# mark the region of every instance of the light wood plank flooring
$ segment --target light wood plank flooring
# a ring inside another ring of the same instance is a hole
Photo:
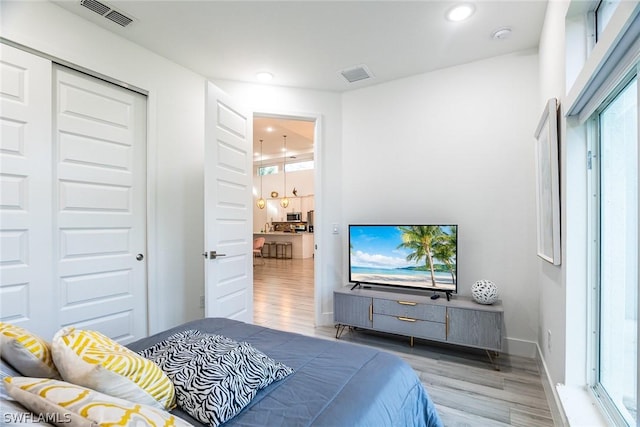
[[[414,348],[410,347],[408,338],[362,330],[354,331],[345,330],[341,340],[380,348],[398,355],[413,367],[435,403],[445,426],[524,426],[541,427],[554,425],[540,377],[536,361],[532,359],[506,355],[499,356],[501,371],[494,370],[484,352],[464,349],[416,339]],[[313,280],[314,259],[296,260],[266,259],[263,266],[258,258],[254,270],[254,323],[268,327],[329,339],[335,339],[335,327],[314,327]]]

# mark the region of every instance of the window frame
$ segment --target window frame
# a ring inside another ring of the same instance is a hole
[[[637,84],[636,93],[638,109],[637,134],[640,140],[640,62],[627,74],[610,94],[603,100],[601,104],[587,121],[587,168],[589,201],[588,202],[588,278],[589,290],[588,294],[590,335],[588,341],[588,371],[589,388],[596,400],[603,409],[605,413],[616,426],[630,426],[600,381],[600,330],[601,318],[600,314],[601,294],[600,281],[602,260],[600,255],[601,235],[600,196],[601,192],[600,131],[600,115],[635,78]],[[636,382],[636,407],[640,406],[640,382]],[[640,371],[640,348],[636,352],[636,376]],[[637,327],[636,338],[638,348],[640,345],[640,327]],[[640,266],[640,234],[638,240],[638,262]],[[638,150],[637,164],[640,171],[640,150]],[[640,292],[638,292],[638,302],[637,306],[640,310]],[[640,212],[640,196],[638,198],[638,212]],[[640,276],[635,279],[640,283]]]
[[[599,41],[607,25],[610,21],[616,9],[620,2],[620,0],[617,0],[609,2],[605,0],[600,0],[595,7],[593,13],[594,26],[594,30],[595,44]],[[605,12],[607,14],[602,16],[601,12]]]

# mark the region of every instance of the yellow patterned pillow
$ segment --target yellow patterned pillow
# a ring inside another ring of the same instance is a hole
[[[71,326],[57,332],[52,341],[53,358],[64,380],[76,384],[96,390],[109,395],[163,409],[171,409],[175,407],[174,385],[156,364],[121,345],[97,331],[77,330]]]
[[[52,360],[51,350],[48,342],[38,336],[31,333],[24,328],[7,323],[0,322],[0,357],[6,361],[14,368],[24,376],[48,378],[61,378]]]
[[[32,420],[72,426],[122,425],[159,426],[191,426],[187,422],[163,410],[113,397],[87,388],[61,381],[50,379],[18,377],[6,377],[5,386],[10,396],[37,415]]]

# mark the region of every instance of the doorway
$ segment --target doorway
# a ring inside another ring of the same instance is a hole
[[[316,167],[317,133],[318,118],[311,117],[255,113],[253,120],[254,165],[253,170],[253,221],[254,237],[265,237],[266,244],[263,250],[264,260],[257,261],[254,270],[254,322],[279,329],[299,329],[312,330],[316,323],[315,257],[316,193],[319,171]],[[297,306],[293,300],[303,298],[307,303]],[[289,242],[291,247],[282,247],[281,242]],[[282,201],[286,198],[288,203]]]

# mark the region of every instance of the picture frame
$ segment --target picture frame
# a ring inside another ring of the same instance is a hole
[[[535,135],[536,185],[537,227],[537,252],[538,256],[554,265],[561,265],[560,227],[560,202],[558,152],[558,122],[557,118],[558,102],[556,97],[548,100],[536,130]]]

